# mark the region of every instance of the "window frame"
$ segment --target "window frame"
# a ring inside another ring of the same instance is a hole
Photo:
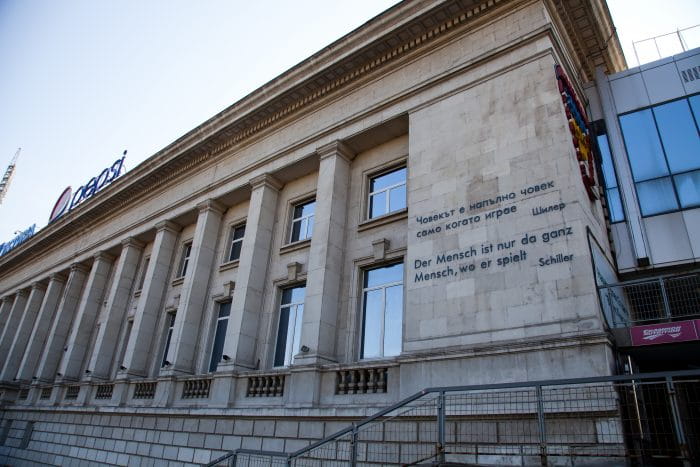
[[[247,225],[245,221],[241,221],[230,225],[229,234],[226,248],[224,253],[223,264],[233,263],[240,260],[240,254],[242,250],[242,245],[245,238],[245,232]],[[240,244],[241,246],[238,252],[238,257],[232,259],[231,257],[233,252],[234,244]],[[235,238],[235,234],[239,229],[243,229],[243,233],[241,237],[237,239]]]
[[[139,294],[142,290],[145,283],[147,269],[150,263],[150,259],[151,255],[146,255],[141,263],[141,267],[135,292]]]
[[[216,372],[224,354],[223,352],[226,339],[226,333],[228,329],[228,325],[231,316],[232,300],[227,298],[226,300],[214,302],[214,310],[211,342],[207,367],[207,371],[210,373]],[[223,341],[221,345],[221,354],[216,362],[214,360],[214,352],[216,348],[219,327],[222,321],[226,322],[223,332]],[[222,307],[228,304],[228,315],[221,317]],[[212,370],[212,365],[216,364]]]
[[[306,241],[312,239],[315,220],[316,197],[314,196],[290,202],[288,229],[288,234],[286,235],[287,241],[287,245],[294,244]],[[302,238],[300,232],[300,238],[294,239],[294,226],[297,221],[303,224],[304,219],[306,222],[306,236]],[[297,208],[306,206],[314,203],[314,209],[312,214],[306,215],[302,215],[299,217],[294,217]],[[311,231],[309,234],[309,224],[308,219],[314,219],[311,223]]]
[[[365,221],[371,221],[392,215],[403,211],[407,209],[408,203],[407,197],[408,195],[407,187],[408,175],[408,168],[406,159],[402,158],[400,161],[391,163],[385,166],[381,167],[366,174],[365,191],[364,201],[366,205],[363,211]],[[373,191],[371,188],[373,180],[400,170],[405,169],[406,173],[402,183],[397,183],[381,189]],[[401,186],[405,187],[404,207],[392,211],[390,208],[391,204],[390,191]],[[387,194],[385,204],[386,211],[380,215],[371,216],[372,202],[372,197],[383,192]]]
[[[404,332],[405,298],[406,290],[405,286],[406,278],[405,257],[398,257],[396,258],[388,258],[386,262],[368,264],[360,266],[359,283],[359,307],[358,360],[363,361],[381,360],[385,359],[394,358],[400,355],[403,350]],[[367,321],[366,316],[366,293],[375,290],[383,290],[382,299],[382,323],[380,337],[380,350],[379,355],[366,357],[364,356],[365,350],[365,326]],[[402,307],[401,311],[400,348],[399,353],[395,355],[386,355],[385,350],[385,345],[386,331],[385,327],[386,317],[386,290],[401,284]],[[402,276],[400,281],[388,282],[375,286],[365,287],[365,279],[370,271],[379,269],[388,268],[399,264],[403,266]]]
[[[190,239],[182,243],[180,258],[177,271],[176,279],[180,279],[185,277],[188,269],[193,244],[193,240]]]
[[[284,285],[279,288],[279,297],[276,318],[276,330],[274,338],[274,346],[272,354],[272,368],[275,369],[287,368],[293,365],[293,361],[295,353],[294,348],[294,341],[298,336],[298,347],[301,348],[301,335],[306,295],[306,281]],[[277,355],[280,342],[280,326],[282,322],[281,318],[283,308],[289,309],[285,334],[285,345],[284,362],[280,365],[277,364]],[[283,303],[284,295],[285,291],[289,290],[291,291],[300,288],[304,288],[304,296],[303,300],[299,302],[295,302],[290,297],[290,303]],[[299,326],[299,336],[294,331],[290,342],[289,335],[291,311],[292,307],[294,308],[294,324],[291,329],[295,331]],[[301,305],[301,314],[299,314],[299,308]]]
[[[607,207],[609,223],[613,224],[627,221],[626,207],[621,192],[618,173],[610,141],[609,133],[603,119],[590,123],[593,130],[592,139],[594,142],[595,153],[597,164],[598,176],[601,187],[604,192]],[[609,193],[616,190],[620,202],[621,218],[613,218],[613,206]],[[606,158],[600,140],[601,136],[605,138],[606,149],[609,157],[609,163],[612,173],[612,180],[608,180],[605,176],[604,163]]]
[[[657,119],[654,109],[669,104],[676,102],[685,101],[697,132],[700,133],[700,114],[696,113],[689,99],[700,96],[700,92],[695,94],[688,95],[642,107],[626,112],[617,115],[618,123],[627,158],[627,163],[629,167],[640,212],[641,217],[644,218],[684,211],[687,210],[700,208],[700,203],[683,208],[677,185],[676,178],[685,175],[700,172],[700,168],[693,169],[676,172],[672,171],[667,151]],[[656,137],[660,147],[667,172],[665,175],[640,180],[636,180],[632,168],[632,155],[630,151],[630,146],[623,130],[622,117],[645,111],[650,111]],[[648,214],[644,213],[644,208],[639,190],[639,185],[663,180],[668,179],[672,190],[676,207]]]
[[[161,353],[162,356],[160,360],[159,369],[167,368],[166,362],[168,362],[167,358],[171,343],[177,314],[176,309],[171,311],[166,311],[165,316],[166,319],[164,332],[163,334],[164,340]],[[173,362],[169,362],[171,364]]]

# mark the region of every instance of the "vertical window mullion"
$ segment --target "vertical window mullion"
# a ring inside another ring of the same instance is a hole
[[[386,317],[386,294],[387,286],[382,287],[382,292],[381,323],[380,346],[379,345],[380,351],[380,355],[383,356],[385,355],[384,348],[385,337]]]

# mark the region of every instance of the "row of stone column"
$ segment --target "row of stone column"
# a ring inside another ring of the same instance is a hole
[[[132,237],[122,241],[121,251],[117,259],[103,252],[95,254],[90,268],[78,263],[71,265],[68,275],[56,274],[0,301],[0,355],[6,355],[0,371],[0,381],[45,382],[82,379],[81,370],[90,350],[91,337],[104,302],[105,309],[86,367],[91,378],[108,379],[118,351],[120,331],[127,318],[127,311],[144,245]],[[333,360],[335,332],[344,246],[344,236],[351,153],[341,143],[334,143],[319,150],[320,163],[316,201],[315,226],[310,248],[305,309],[302,328],[302,343],[312,350],[297,357],[296,362],[310,364]],[[223,353],[230,358],[220,366],[220,370],[254,368],[256,364],[256,347],[276,215],[280,183],[271,175],[262,175],[249,181],[252,188],[243,247],[240,256],[230,318]],[[208,291],[216,259],[216,247],[225,207],[212,199],[197,205],[198,214],[187,273],[184,279],[169,349],[165,358],[170,364],[163,372],[167,374],[195,373],[196,351],[204,310],[208,308]],[[173,221],[158,223],[151,254],[122,362],[118,377],[147,377],[152,359],[165,295],[181,227]],[[112,267],[114,279],[108,284]]]

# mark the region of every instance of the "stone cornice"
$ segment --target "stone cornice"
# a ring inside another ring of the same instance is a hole
[[[613,22],[606,4],[604,0],[548,0],[550,7],[556,14],[555,20],[563,29],[566,33],[565,38],[569,43],[575,55],[577,70],[586,81],[594,81],[596,67],[603,67],[606,72],[613,73],[626,69],[626,63]]]

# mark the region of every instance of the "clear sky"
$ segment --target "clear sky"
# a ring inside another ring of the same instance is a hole
[[[247,2],[236,0],[61,0],[0,0],[0,175],[18,148],[23,147],[12,184],[0,208],[0,243],[11,240],[16,232],[36,223],[38,229],[46,225],[52,207],[65,187],[78,188],[111,164],[127,149],[126,166],[129,170],[199,124],[289,68],[391,6],[395,0],[356,0],[341,2],[314,0]],[[670,0],[661,4],[650,0],[610,0],[610,6],[625,49],[635,40],[700,23],[700,3],[696,0]]]

